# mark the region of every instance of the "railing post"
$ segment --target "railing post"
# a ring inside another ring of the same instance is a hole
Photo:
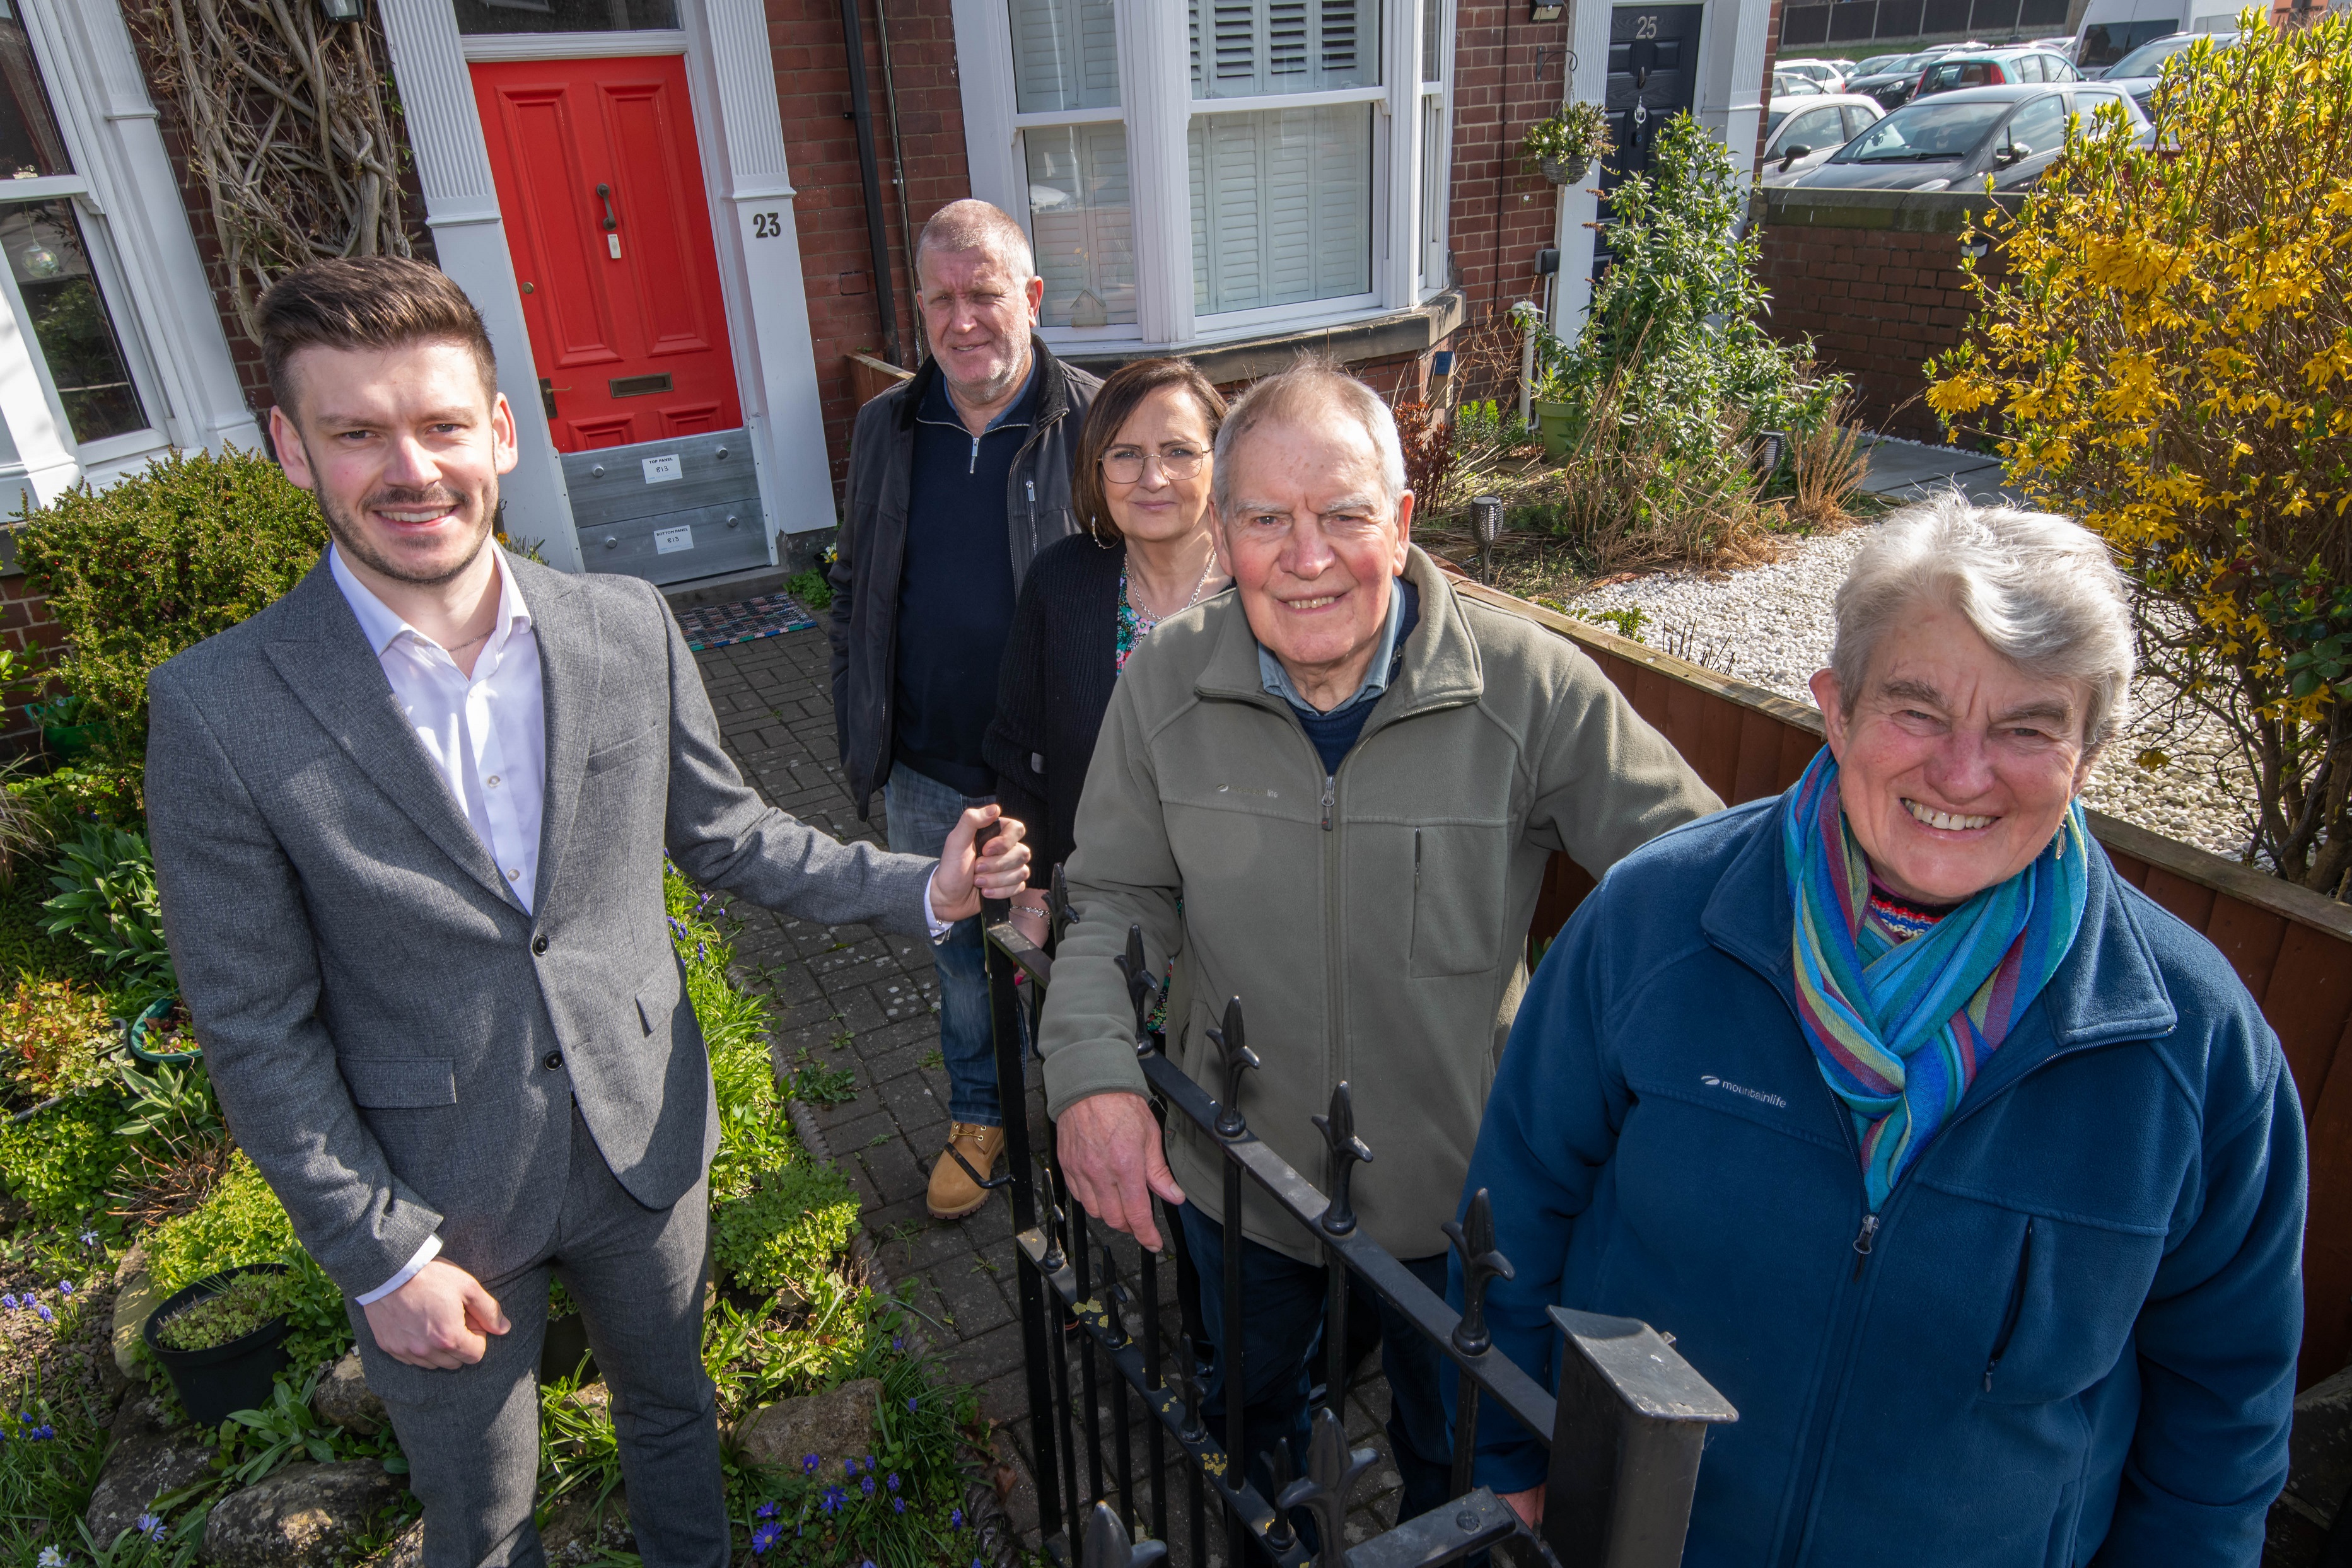
[[[991,942],[984,948],[994,1055],[1015,1234],[1038,1222],[1030,1149],[1023,1040],[1012,961]],[[1024,1345],[1024,1364],[1031,1416],[1033,1464],[1041,1519],[1053,1520],[1061,1512],[1053,1416],[1053,1398],[1047,1366],[1050,1343],[1047,1317],[1051,1294],[1032,1267],[1016,1257],[1015,1268]]]
[[[1738,1420],[1737,1411],[1659,1333],[1639,1320],[1602,1316],[1553,1306],[1549,1315],[1565,1334],[1547,1490],[1543,1538],[1563,1562],[1605,1568],[1675,1568],[1681,1561],[1701,1454],[1708,1426]]]
[[[1512,1280],[1516,1272],[1508,1260],[1496,1249],[1489,1191],[1482,1187],[1474,1194],[1465,1216],[1467,1224],[1448,1219],[1442,1227],[1460,1261],[1465,1283],[1463,1312],[1452,1336],[1454,1347],[1465,1357],[1484,1357],[1493,1343],[1484,1318],[1484,1298],[1492,1279]],[[1480,1410],[1480,1388],[1474,1379],[1462,1378],[1458,1389],[1451,1487],[1457,1497],[1471,1490]]]

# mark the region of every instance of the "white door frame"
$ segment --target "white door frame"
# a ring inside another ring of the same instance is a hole
[[[544,35],[529,40],[460,37],[450,0],[382,0],[382,15],[441,267],[480,308],[499,361],[499,384],[515,413],[522,459],[504,485],[509,534],[543,540],[547,559],[570,570],[584,570],[559,456],[551,440],[468,68],[469,58],[588,57],[683,53],[739,391],[760,487],[772,563],[779,559],[777,536],[835,526],[831,483],[812,486],[805,476],[830,474],[778,99],[761,0],[680,0],[681,29],[671,33]]]

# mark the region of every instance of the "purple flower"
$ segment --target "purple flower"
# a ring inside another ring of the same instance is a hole
[[[804,1474],[813,1478],[820,1467],[820,1458],[816,1454],[812,1453],[804,1456],[803,1464]]]
[[[858,1462],[855,1457],[845,1459],[845,1471],[847,1476],[854,1477],[858,1473]]]
[[[755,1511],[755,1517],[763,1520],[775,1518],[779,1511],[776,1501],[771,1500],[761,1505]]]
[[[963,1522],[963,1516],[961,1511],[959,1508],[951,1510],[949,1521],[951,1529],[961,1529]]]
[[[0,1294],[0,1308],[14,1311],[19,1306],[18,1298],[12,1293],[7,1294]]]
[[[37,1306],[36,1310],[40,1320],[45,1322],[50,1322],[54,1321],[54,1315],[51,1309],[45,1303]]]
[[[74,1291],[74,1288],[70,1281],[60,1281],[58,1287],[60,1293],[66,1296],[71,1296]]]
[[[869,1497],[873,1496],[876,1490],[872,1476],[870,1474],[861,1478],[860,1486],[863,1495]]]
[[[903,1336],[894,1335],[892,1341],[893,1351],[903,1351],[904,1345]]]
[[[895,1493],[899,1490],[900,1481],[898,1473],[894,1471],[889,1473],[887,1478],[887,1483],[890,1490]]]
[[[895,1513],[903,1515],[906,1511],[905,1499],[893,1497],[892,1505]]]
[[[769,1523],[759,1527],[753,1531],[751,1543],[754,1555],[764,1555],[775,1543],[781,1536],[781,1525]]]
[[[845,1500],[845,1494],[837,1488],[829,1485],[824,1490],[821,1501],[822,1510],[828,1517],[835,1512]]]
[[[907,1402],[908,1408],[910,1413],[917,1412],[919,1405],[919,1398],[910,1396]]]
[[[152,1541],[160,1542],[167,1533],[167,1527],[163,1521],[151,1512],[142,1512],[136,1521],[135,1527],[140,1533]]]
[[[79,1240],[85,1248],[96,1247],[100,1239],[98,1233],[94,1229],[85,1228],[79,1235]]]

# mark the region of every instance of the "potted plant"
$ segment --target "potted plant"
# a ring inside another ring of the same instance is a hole
[[[286,1270],[282,1264],[252,1264],[206,1276],[170,1296],[152,1313],[141,1330],[143,1343],[164,1368],[193,1420],[200,1427],[215,1427],[235,1411],[259,1408],[269,1404],[275,1376],[289,1362],[281,1343],[289,1332],[281,1291]]]
[[[131,1021],[126,1037],[131,1053],[138,1061],[149,1065],[182,1065],[198,1061],[202,1053],[186,1009],[175,994],[168,993],[156,997]]]
[[[1521,160],[1529,170],[1540,172],[1554,184],[1568,185],[1582,179],[1593,161],[1607,154],[1612,144],[1606,114],[1599,104],[1581,101],[1562,102],[1549,116],[1528,126],[1520,146]]]

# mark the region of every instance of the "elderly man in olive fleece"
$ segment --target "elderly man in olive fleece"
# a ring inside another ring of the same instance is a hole
[[[1574,645],[1525,621],[1460,597],[1409,538],[1412,507],[1393,419],[1375,393],[1336,369],[1307,362],[1258,384],[1235,406],[1217,438],[1213,482],[1221,556],[1237,589],[1163,623],[1130,659],[1108,712],[1077,815],[1069,889],[1080,917],[1062,943],[1042,1025],[1045,1082],[1069,1188],[1091,1214],[1158,1249],[1153,1195],[1171,1206],[1202,1278],[1218,1278],[1233,1217],[1219,1211],[1221,1155],[1178,1117],[1165,1159],[1132,1046],[1133,1017],[1116,956],[1139,924],[1154,972],[1172,959],[1168,1050],[1194,1079],[1212,1083],[1218,1056],[1204,1036],[1231,996],[1245,998],[1251,1044],[1265,1062],[1242,1091],[1250,1128],[1297,1169],[1320,1170],[1322,1145],[1310,1122],[1341,1080],[1351,1082],[1359,1132],[1376,1153],[1352,1189],[1367,1231],[1436,1291],[1445,1288],[1444,1220],[1452,1218],[1494,1073],[1527,977],[1520,953],[1549,855],[1563,850],[1595,875],[1658,833],[1721,804]],[[1324,1285],[1315,1241],[1253,1191],[1244,1204],[1245,1421],[1253,1477],[1270,1492],[1266,1457],[1278,1438],[1302,1455]],[[1382,1311],[1391,1433],[1409,1518],[1445,1500],[1450,1451],[1433,1347]],[[1221,1292],[1201,1301],[1207,1333],[1223,1343]],[[1217,1422],[1226,1396],[1222,1356],[1206,1405]]]

